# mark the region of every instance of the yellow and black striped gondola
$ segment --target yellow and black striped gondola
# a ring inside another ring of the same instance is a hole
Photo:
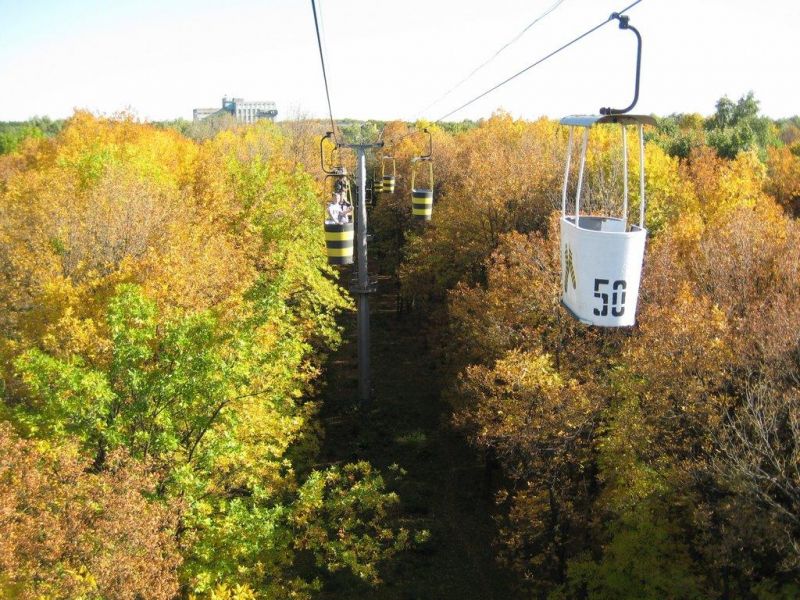
[[[412,202],[412,215],[416,221],[430,221],[432,217],[434,184],[433,175],[433,168],[432,161],[430,156],[412,158],[412,176],[411,180]],[[427,187],[423,185],[419,187],[416,186],[416,182],[417,168],[420,163],[427,163],[429,176],[428,180]]]
[[[320,158],[322,169],[326,174],[325,181],[333,181],[330,199],[325,212],[324,231],[328,264],[333,265],[348,265],[353,263],[354,243],[353,204],[350,182],[345,168],[341,165],[328,167],[325,160],[324,145],[325,140],[334,140],[333,133],[330,132],[320,140]],[[333,141],[333,153],[339,148]]]
[[[327,222],[324,224],[325,232],[326,249],[329,265],[348,265],[353,263],[354,241],[354,224],[351,222],[342,224]]]
[[[385,193],[392,194],[395,192],[396,174],[396,162],[393,156],[383,156],[381,160],[381,168],[382,190]],[[391,172],[387,173],[385,168],[386,164],[386,161],[391,161]]]
[[[377,200],[377,195],[383,193],[384,189],[382,173],[380,175],[378,172],[378,168],[376,163],[373,175],[373,192],[374,200]]]
[[[339,168],[337,174],[327,176],[335,181],[330,203],[326,211],[326,219],[324,225],[327,258],[330,265],[348,265],[353,263],[354,247],[354,236],[353,207],[350,182],[343,168]]]

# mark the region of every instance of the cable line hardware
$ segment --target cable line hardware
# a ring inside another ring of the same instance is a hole
[[[491,93],[502,87],[523,74],[553,57],[574,44],[611,22],[627,11],[639,4],[643,0],[637,0],[621,10],[611,14],[608,18],[572,40],[561,46],[547,55],[509,77],[482,93],[436,120],[435,122],[438,123],[458,112]]]
[[[635,35],[637,39],[637,53],[635,79],[634,96],[630,105],[623,109],[617,109],[606,107],[600,109],[600,115],[616,115],[628,113],[634,108],[638,101],[639,95],[641,65],[642,43],[642,38],[638,30],[629,24],[629,17],[618,13],[612,13],[610,19],[615,19],[619,20],[619,28],[624,30],[626,29],[632,31]]]
[[[556,10],[565,0],[556,0],[554,3],[527,25],[509,41],[500,48],[490,57],[471,71],[470,73],[432,102],[417,114],[424,113],[447,97],[469,80],[476,74],[496,59],[501,54],[512,45],[518,41],[528,31],[536,24]]]
[[[326,69],[320,32],[319,22],[318,20],[315,0],[311,0],[313,14],[321,64],[327,102],[331,126],[332,134],[335,140],[335,121],[334,121],[329,89]]]

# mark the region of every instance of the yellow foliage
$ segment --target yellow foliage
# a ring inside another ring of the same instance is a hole
[[[672,225],[677,219],[689,215],[696,214],[699,210],[699,203],[694,190],[690,183],[684,179],[681,173],[678,159],[669,156],[657,145],[652,143],[646,145],[646,226],[651,233],[657,233],[665,227]],[[638,182],[631,181],[631,189],[635,191],[634,212],[638,213]]]
[[[744,207],[752,208],[772,201],[763,190],[767,175],[766,168],[754,151],[739,153],[734,160],[721,159],[710,147],[702,147],[695,151],[683,170],[683,174],[694,186],[699,203],[698,211],[707,225],[711,225],[718,221],[731,211]]]
[[[796,154],[789,147],[785,146],[780,148],[768,148],[768,155],[767,166],[769,175],[768,190],[782,206],[795,211],[796,215],[800,209],[800,155]]]
[[[302,192],[284,153],[285,141],[271,123],[234,131],[226,131],[200,145],[171,130],[139,123],[127,115],[107,120],[78,111],[55,140],[41,140],[24,148],[26,163],[8,174],[0,195],[0,259],[5,275],[0,285],[0,300],[6,308],[2,317],[2,350],[5,365],[13,353],[34,345],[59,354],[79,353],[101,363],[108,348],[102,312],[118,283],[137,282],[162,307],[165,318],[177,310],[197,311],[213,308],[223,317],[239,313],[243,293],[264,269],[290,269],[298,254],[265,250],[257,215],[268,207],[281,211],[271,216],[277,222],[315,222],[317,215],[292,214],[292,205],[283,199]],[[298,238],[298,249],[323,256],[322,234],[313,249]]]
[[[545,224],[552,209],[560,205],[559,183],[561,179],[565,134],[555,122],[543,119],[533,122],[512,119],[509,115],[500,113],[483,122],[476,128],[454,136],[435,135],[437,185],[435,189],[435,204],[432,222],[416,235],[411,235],[400,277],[408,295],[422,299],[430,295],[440,295],[464,276],[466,281],[475,281],[480,264],[493,252],[503,234],[515,230],[525,232],[540,228]],[[410,204],[409,194],[400,191],[401,203]]]

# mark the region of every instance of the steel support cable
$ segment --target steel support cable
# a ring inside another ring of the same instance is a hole
[[[555,11],[565,0],[558,0],[527,25],[513,38],[505,44],[490,57],[474,69],[465,77],[428,105],[417,114],[424,113],[447,97],[469,80],[476,74],[496,59],[499,55],[516,42],[537,23]]]
[[[318,19],[315,0],[311,0],[313,14],[321,64],[328,107],[331,125],[331,130],[334,136],[334,140],[338,146],[338,141],[336,138],[336,132],[331,103],[326,69]]]
[[[324,14],[325,14],[325,11],[322,0],[316,0],[317,4],[317,11],[319,19],[319,25],[322,43],[323,52],[325,56],[329,56],[329,51],[327,45],[327,33]]]
[[[388,141],[386,145],[391,148],[401,141],[409,137],[422,133],[422,130],[414,130],[399,137]],[[382,132],[381,137],[384,136]]]
[[[619,15],[621,15],[643,1],[637,0],[624,8],[614,13],[607,19],[535,62],[516,73],[477,96],[436,120],[436,124],[467,107],[515,79],[535,67],[556,55],[614,20]]]

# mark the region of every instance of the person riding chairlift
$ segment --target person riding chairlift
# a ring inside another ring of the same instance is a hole
[[[327,208],[328,217],[325,222],[336,224],[346,224],[352,222],[352,208],[348,203],[346,197],[346,185],[344,179],[337,179],[332,196],[332,199]]]

